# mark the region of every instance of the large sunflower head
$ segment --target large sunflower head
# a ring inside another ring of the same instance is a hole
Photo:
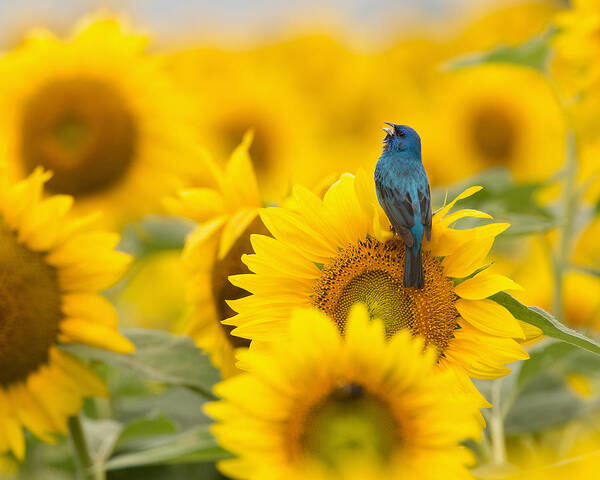
[[[207,405],[207,412],[219,421],[213,428],[221,444],[239,457],[222,463],[223,470],[235,478],[259,479],[394,478],[452,479],[471,478],[465,467],[471,457],[459,441],[479,436],[482,423],[477,407],[470,398],[457,392],[452,376],[433,371],[437,356],[434,349],[424,349],[423,339],[414,339],[406,329],[387,342],[383,323],[379,320],[369,321],[370,316],[364,306],[355,306],[349,314],[343,338],[325,315],[314,309],[303,309],[293,312],[289,326],[289,342],[277,344],[267,352],[250,350],[241,356],[249,371],[216,386],[216,392],[224,401]]]
[[[78,206],[107,210],[107,219],[141,212],[177,184],[177,177],[192,172],[191,157],[194,151],[193,133],[188,124],[181,99],[172,87],[158,57],[145,53],[149,38],[131,31],[114,18],[98,18],[80,23],[71,36],[63,40],[55,37],[50,32],[37,30],[31,33],[21,45],[0,58],[0,144],[5,147],[12,178],[23,178],[39,166],[54,172],[46,187],[50,193],[74,195]]]
[[[454,229],[454,223],[466,217],[491,218],[488,214],[473,210],[450,211],[457,201],[477,192],[480,187],[471,188],[434,214],[431,240],[423,245],[424,289],[403,288],[402,281],[404,260],[402,242],[391,236],[389,224],[376,199],[372,178],[361,172],[358,177],[346,174],[329,189],[322,200],[304,188],[294,188],[295,204],[291,207],[272,207],[262,211],[261,217],[274,238],[258,235],[251,236],[254,253],[242,259],[253,273],[229,277],[233,284],[253,294],[228,303],[238,314],[224,322],[236,327],[234,334],[260,342],[280,343],[284,341],[290,311],[297,306],[315,306],[328,314],[341,332],[345,331],[348,313],[353,303],[364,303],[372,317],[382,318],[387,337],[392,337],[404,327],[424,337],[428,344],[437,348],[440,368],[450,367],[463,379],[465,373],[477,378],[496,378],[509,372],[505,364],[528,356],[515,340],[525,336],[519,322],[503,307],[488,298],[501,290],[520,288],[511,279],[487,271],[488,254],[496,236],[509,226],[504,223],[492,223],[474,228]]]
[[[130,256],[113,250],[119,239],[118,235],[87,230],[90,219],[67,220],[66,216],[72,204],[72,196],[59,195],[41,200],[44,183],[50,180],[50,175],[37,168],[30,177],[13,185],[0,187],[0,262],[3,267],[0,286],[0,453],[10,450],[21,459],[24,454],[24,438],[22,430],[26,428],[42,440],[51,441],[55,434],[66,433],[66,419],[80,410],[83,397],[105,395],[104,385],[83,363],[59,348],[60,343],[83,343],[120,352],[131,352],[134,346],[116,331],[117,316],[113,308],[98,292],[114,283],[120,277],[130,260]]]
[[[470,174],[491,167],[504,167],[512,171],[519,180],[543,180],[561,166],[564,140],[564,128],[559,107],[546,80],[535,71],[520,67],[505,65],[483,65],[463,69],[441,76],[438,91],[443,93],[438,102],[440,122],[439,130],[445,134],[436,136],[433,148],[439,161],[449,165],[448,155],[461,159],[469,165]]]
[[[181,191],[176,198],[167,200],[169,210],[198,222],[198,226],[187,238],[183,256],[188,275],[188,294],[192,309],[186,330],[199,346],[209,353],[213,362],[225,378],[236,372],[234,355],[235,349],[248,346],[249,342],[245,339],[230,335],[231,327],[219,323],[234,314],[225,301],[248,295],[245,291],[229,283],[228,279],[230,275],[250,272],[241,261],[241,255],[251,252],[250,235],[256,233],[268,233],[258,214],[262,205],[257,181],[248,151],[252,141],[252,134],[247,134],[239,147],[235,149],[224,169],[213,164],[212,168],[218,186],[214,188],[194,188]]]

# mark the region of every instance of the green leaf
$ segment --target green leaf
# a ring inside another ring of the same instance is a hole
[[[494,295],[490,298],[506,308],[512,313],[515,318],[540,328],[546,336],[571,344],[600,356],[600,344],[595,340],[588,337],[581,333],[567,327],[545,311],[535,306],[528,307],[522,304],[508,293],[501,292]]]
[[[546,31],[533,37],[528,41],[517,46],[500,46],[488,52],[478,53],[471,54],[459,57],[447,63],[443,66],[443,70],[448,71],[488,63],[508,63],[532,68],[545,74],[548,70],[548,65],[551,54],[551,48],[550,41],[557,31],[554,27],[549,27]]]
[[[231,455],[220,447],[206,426],[198,426],[178,435],[170,436],[163,438],[141,451],[121,454],[115,456],[105,463],[105,470],[111,470],[150,465],[214,461],[229,457]]]
[[[154,437],[164,435],[171,435],[177,433],[177,429],[173,422],[162,414],[154,416],[135,420],[126,426],[122,431],[118,439],[116,448],[130,449],[141,441],[148,437]]]
[[[208,424],[212,421],[203,413],[203,406],[207,400],[185,387],[173,386],[157,392],[155,387],[153,394],[139,395],[124,395],[111,397],[115,417],[123,423],[128,424],[141,418],[145,418],[150,415],[157,416],[164,416],[173,422],[179,432],[183,431],[190,425]]]
[[[584,410],[583,402],[576,397],[566,386],[563,380],[550,374],[543,374],[534,378],[519,394],[512,405],[505,418],[505,430],[507,435],[513,435],[528,432],[536,432],[552,426],[562,424],[583,414]]]
[[[576,346],[571,344],[562,342],[551,341],[538,347],[530,352],[530,357],[522,366],[519,373],[517,381],[518,386],[522,388],[537,376],[549,371],[557,371],[558,364],[566,363],[571,355],[578,350]]]
[[[207,355],[197,348],[191,338],[184,336],[176,336],[163,331],[140,329],[131,329],[123,332],[125,336],[135,344],[137,350],[132,354],[121,354],[84,345],[73,345],[62,347],[67,350],[80,356],[104,362],[112,366],[125,369],[144,379],[156,381],[167,384],[184,386],[197,392],[207,398],[215,398],[211,392],[213,385],[220,380],[219,372],[212,366]]]
[[[91,458],[96,465],[102,465],[110,456],[114,450],[116,444],[122,431],[123,425],[117,421],[108,419],[98,420],[88,418],[82,416],[82,424]]]
[[[123,232],[120,245],[120,249],[132,254],[138,258],[162,250],[179,249],[183,248],[187,234],[191,232],[194,226],[193,222],[189,220],[174,216],[153,214],[148,215],[138,222],[128,224]]]

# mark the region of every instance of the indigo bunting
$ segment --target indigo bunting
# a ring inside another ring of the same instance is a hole
[[[375,169],[375,183],[378,200],[391,223],[393,232],[402,238],[405,249],[405,259],[403,279],[404,287],[424,288],[424,283],[421,250],[423,236],[430,240],[431,234],[432,218],[429,182],[421,158],[421,146],[420,137],[412,127],[385,122],[392,128],[384,128],[386,135],[383,141],[383,150]]]

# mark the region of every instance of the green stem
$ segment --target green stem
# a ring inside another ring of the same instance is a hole
[[[492,382],[491,394],[493,407],[491,413],[488,428],[489,428],[492,454],[492,462],[494,465],[501,466],[506,465],[507,461],[504,431],[504,417],[502,409],[501,400],[502,379],[499,379]]]
[[[556,317],[563,321],[565,320],[564,302],[563,295],[565,271],[569,268],[571,246],[574,230],[574,222],[577,209],[577,201],[578,195],[576,190],[577,158],[577,151],[575,134],[572,130],[568,130],[566,137],[565,154],[566,158],[565,163],[566,176],[562,198],[563,198],[562,219],[562,227],[559,234],[559,243],[554,258],[554,275],[553,312]]]
[[[104,472],[100,469],[96,468],[93,460],[90,454],[81,422],[79,416],[74,416],[69,418],[68,423],[68,427],[71,443],[75,456],[75,461],[79,480],[105,480]]]

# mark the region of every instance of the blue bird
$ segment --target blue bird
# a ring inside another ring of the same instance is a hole
[[[393,232],[402,238],[405,249],[405,260],[403,280],[404,287],[424,288],[424,283],[421,252],[423,235],[430,241],[431,235],[432,218],[429,182],[421,158],[421,146],[420,137],[412,127],[385,122],[392,128],[384,128],[386,135],[383,141],[383,151],[376,165],[374,177],[378,200],[391,223]]]

